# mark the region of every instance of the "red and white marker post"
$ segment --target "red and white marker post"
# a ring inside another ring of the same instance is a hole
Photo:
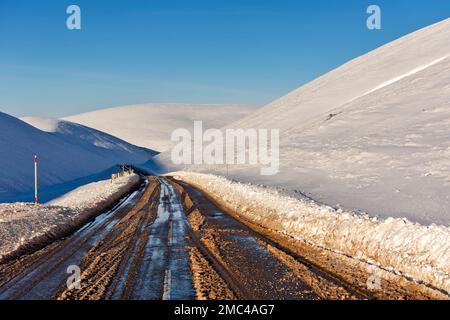
[[[38,158],[36,154],[34,157],[34,181],[35,195],[35,199],[34,197],[35,204],[38,204]]]

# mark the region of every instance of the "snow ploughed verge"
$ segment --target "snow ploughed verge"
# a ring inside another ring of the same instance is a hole
[[[139,184],[140,179],[138,175],[134,174],[113,180],[108,180],[92,183],[81,187],[67,194],[44,205],[37,205],[29,203],[0,204],[0,262],[8,258],[14,257],[35,248],[39,248],[51,241],[69,234],[108,208]]]
[[[175,177],[209,192],[223,201],[243,217],[252,222],[317,246],[352,257],[431,285],[450,293],[450,228],[436,225],[426,226],[411,222],[406,219],[393,218],[381,219],[333,208],[319,204],[309,199],[298,199],[283,195],[274,189],[231,181],[220,176],[187,172],[175,172]]]

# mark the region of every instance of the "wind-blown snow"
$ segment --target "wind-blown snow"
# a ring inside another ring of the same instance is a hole
[[[259,169],[248,166],[196,166],[188,169],[224,175],[228,173],[230,178],[269,185],[282,189],[288,194],[306,194],[317,201],[352,211],[361,210],[373,216],[406,218],[424,224],[450,225],[450,18],[439,23],[413,33],[351,61],[264,107],[245,118],[227,127],[232,128],[274,128],[280,130],[280,173],[274,176],[259,176]],[[163,154],[158,158],[162,160],[169,158]]]
[[[57,234],[62,228],[74,228],[79,220],[83,220],[83,216],[88,214],[102,203],[114,197],[119,197],[123,196],[127,189],[139,182],[139,176],[134,174],[114,180],[112,183],[108,180],[90,184],[81,187],[45,205],[37,205],[29,203],[0,204],[0,260],[4,256],[13,252],[20,247],[30,244],[34,239],[49,234]]]
[[[283,195],[273,189],[260,187],[253,185],[230,181],[222,177],[188,172],[175,172],[174,176],[191,184],[205,190],[250,221],[317,246],[331,250],[367,262],[440,288],[450,294],[450,228],[436,225],[425,226],[402,219],[389,218],[385,219],[379,219],[322,205],[307,199],[297,199]]]
[[[256,110],[259,107],[244,105],[205,105],[183,104],[141,104],[100,110],[64,118],[67,120],[85,125],[109,133],[133,144],[162,152],[170,148],[172,144],[170,140],[172,131],[178,128],[192,129],[194,120],[202,120],[205,129],[212,128],[218,129],[247,115]]]
[[[28,123],[0,112],[0,165],[2,169],[0,176],[0,202],[5,199],[15,201],[13,196],[33,190],[34,180],[33,155],[37,155],[39,159],[39,188],[43,189],[52,186],[95,174],[106,170],[120,163],[137,164],[146,162],[156,154],[154,151],[134,146],[122,140],[101,132],[81,125],[59,120],[35,118],[24,118]]]
[[[62,123],[61,120],[54,118],[29,117],[28,117],[22,117],[19,119],[33,126],[38,129],[42,130],[42,131],[54,133],[59,131]]]

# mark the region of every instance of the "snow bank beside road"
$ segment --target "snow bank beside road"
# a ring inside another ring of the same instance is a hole
[[[65,120],[84,125],[110,134],[135,145],[144,147],[159,151],[165,151],[170,150],[173,145],[171,139],[171,134],[175,129],[180,128],[192,129],[194,119],[202,121],[205,129],[214,128],[220,128],[245,116],[258,109],[258,106],[242,105],[222,105],[190,104],[140,104],[99,110],[65,118]]]
[[[13,252],[28,243],[35,238],[49,233],[59,225],[70,222],[77,216],[78,212],[68,208],[48,206],[39,205],[35,205],[31,203],[16,203],[12,204],[0,204],[0,262],[3,256]]]
[[[69,234],[102,212],[129,192],[138,185],[140,180],[139,176],[134,174],[117,179],[112,183],[108,180],[92,183],[81,187],[45,205],[36,205],[29,203],[0,204],[0,262],[9,257],[15,256],[34,248],[39,248],[51,241]]]
[[[114,180],[111,184],[110,180],[91,183],[76,189],[62,196],[47,203],[49,205],[68,207],[76,210],[81,211],[91,208],[96,207],[101,203],[108,200],[113,195],[117,193],[124,194],[129,187],[130,184],[136,184],[139,180],[139,176],[133,173],[132,175]]]
[[[411,222],[405,219],[391,218],[381,220],[364,215],[334,209],[306,199],[302,200],[293,198],[280,194],[275,190],[237,182],[233,182],[218,176],[187,172],[176,172],[175,177],[209,192],[220,202],[224,203],[244,218],[254,223],[291,236],[297,239],[364,261],[378,265],[384,269],[393,271],[434,286],[450,293],[450,228],[436,225],[426,226]]]

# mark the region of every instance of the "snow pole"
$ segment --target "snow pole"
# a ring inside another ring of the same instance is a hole
[[[35,204],[38,204],[38,171],[37,173],[38,167],[38,159],[37,155],[34,155],[34,183],[35,195],[34,200]]]

